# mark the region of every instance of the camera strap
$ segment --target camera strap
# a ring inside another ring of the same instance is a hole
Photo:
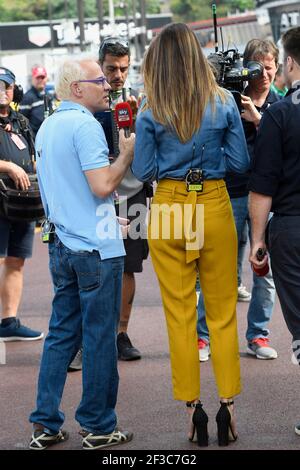
[[[33,139],[30,128],[28,122],[24,116],[20,113],[16,113],[16,118],[20,132],[26,140],[28,144],[31,157],[33,164],[35,161],[35,148]]]
[[[190,168],[187,172],[185,177],[186,187],[187,192],[195,191],[198,192],[203,192],[204,179],[203,176],[202,163],[203,155],[205,147],[205,143],[202,147],[202,151],[200,157],[200,168],[194,168],[193,165],[195,154],[195,143],[193,143],[193,148],[191,164]]]

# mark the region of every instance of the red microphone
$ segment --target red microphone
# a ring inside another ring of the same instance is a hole
[[[269,263],[267,262],[263,267],[259,268],[255,267],[252,265],[252,269],[259,277],[263,277],[267,275],[269,271]],[[260,248],[257,250],[256,257],[258,261],[262,261],[264,258],[266,254],[266,251],[261,248]]]
[[[130,137],[130,129],[133,123],[132,111],[130,106],[128,102],[122,102],[117,104],[115,107],[115,115],[117,124],[120,130],[121,129],[123,128],[125,133],[125,137]]]

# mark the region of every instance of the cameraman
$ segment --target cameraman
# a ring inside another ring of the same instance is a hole
[[[46,215],[54,225],[55,232],[49,245],[50,267],[55,291],[48,335],[45,341],[39,376],[37,408],[29,417],[34,426],[30,449],[44,449],[49,445],[66,440],[68,434],[60,429],[65,417],[59,408],[69,364],[82,340],[83,348],[83,394],[76,412],[76,419],[82,427],[83,448],[94,449],[129,441],[133,434],[116,429],[117,419],[115,409],[117,399],[118,383],[116,344],[116,333],[120,310],[124,249],[121,231],[117,221],[112,197],[112,193],[121,181],[133,157],[134,133],[126,139],[122,130],[119,137],[120,155],[113,165],[109,164],[107,143],[102,127],[93,116],[96,111],[108,109],[110,87],[98,64],[91,60],[65,62],[60,71],[57,82],[57,93],[62,102],[58,109],[42,124],[36,139],[38,177]],[[49,237],[53,230],[48,229]]]
[[[2,321],[0,327],[0,341],[18,341],[38,340],[43,337],[43,333],[31,329],[21,324],[20,320],[16,318],[21,298],[23,285],[23,271],[25,259],[31,257],[33,244],[35,223],[21,222],[13,222],[7,219],[1,208],[1,200],[2,196],[0,192],[0,267],[2,271],[0,290],[0,298],[2,306]],[[9,180],[13,181],[17,189],[26,190],[30,185],[28,174],[33,171],[33,143],[29,128],[28,120],[19,113],[13,110],[10,106],[14,98],[15,76],[9,69],[0,67],[0,168],[1,177],[9,184]]]
[[[44,119],[44,102],[45,90],[47,79],[47,73],[46,69],[42,66],[37,66],[32,69],[32,85],[30,89],[25,93],[19,108],[21,113],[26,117],[27,117],[29,121],[35,137]]]
[[[244,64],[247,68],[248,61],[257,61],[263,65],[263,72],[260,77],[250,80],[241,100],[243,108],[241,115],[249,153],[251,161],[253,161],[257,130],[264,111],[272,104],[280,99],[277,94],[270,90],[275,77],[278,66],[279,51],[273,42],[267,40],[253,39],[247,43],[244,53]],[[259,359],[277,359],[277,351],[269,345],[269,331],[267,327],[273,311],[275,295],[275,288],[271,272],[264,277],[260,277],[253,273],[253,284],[252,291],[248,312],[248,325],[246,336],[248,344],[247,353]],[[245,288],[241,284],[242,265],[246,244],[242,241],[246,225],[250,231],[250,222],[248,208],[248,184],[250,172],[244,174],[226,173],[226,185],[230,197],[234,215],[238,237],[238,268],[239,300],[241,295],[246,294]],[[206,324],[204,306],[202,296],[200,296],[198,307],[198,323],[197,327],[199,340],[199,354],[200,360],[207,360],[209,355],[209,334]]]

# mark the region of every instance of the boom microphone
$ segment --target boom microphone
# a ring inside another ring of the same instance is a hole
[[[124,128],[125,136],[126,138],[130,137],[130,129],[133,123],[132,111],[130,106],[129,103],[125,102],[121,102],[116,105],[115,110],[115,115],[117,124],[119,128],[120,129]]]

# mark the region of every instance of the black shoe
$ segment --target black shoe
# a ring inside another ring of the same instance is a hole
[[[194,412],[192,418],[192,424],[193,424],[191,437],[188,439],[192,442],[197,442],[198,446],[203,447],[208,446],[208,432],[207,427],[208,421],[208,417],[205,411],[203,410],[201,402],[197,403],[192,403],[186,402],[186,406],[190,408],[194,408]]]
[[[233,428],[232,423],[232,415],[230,411],[229,412],[229,407],[234,404],[234,400],[226,402],[220,402],[221,406],[217,414],[216,418],[218,434],[218,446],[227,446],[232,441],[236,441],[238,437]]]
[[[59,443],[64,442],[68,439],[69,435],[67,431],[63,430],[60,430],[57,434],[51,435],[46,433],[42,430],[35,430],[32,435],[29,447],[32,450],[44,450],[48,447]]]
[[[141,353],[134,347],[133,346],[127,334],[127,333],[122,332],[117,335],[117,340],[118,358],[119,360],[130,361],[141,359]]]
[[[82,347],[80,347],[73,360],[70,364],[68,368],[68,372],[77,371],[82,370],[82,351],[83,351]]]

